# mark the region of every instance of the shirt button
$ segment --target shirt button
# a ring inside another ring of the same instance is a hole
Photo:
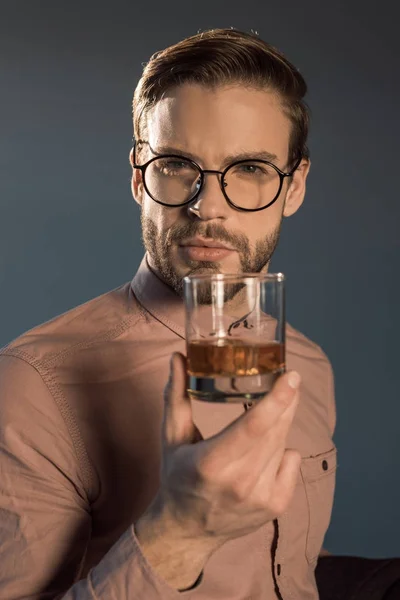
[[[253,405],[253,402],[251,401],[244,403],[244,407],[246,411],[250,409]]]
[[[323,460],[322,465],[323,470],[326,471],[328,470],[328,462],[325,460]]]

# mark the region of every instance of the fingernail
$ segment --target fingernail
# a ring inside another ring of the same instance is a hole
[[[291,371],[288,378],[288,383],[291,388],[296,389],[299,387],[301,380],[300,374],[295,371]]]

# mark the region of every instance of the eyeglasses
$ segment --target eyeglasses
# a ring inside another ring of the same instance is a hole
[[[285,177],[291,177],[301,163],[301,156],[290,172],[284,172],[270,162],[263,160],[240,160],[231,164],[222,171],[202,169],[195,161],[180,155],[157,155],[141,166],[136,163],[136,145],[134,145],[134,161],[133,168],[141,170],[144,187],[148,195],[156,202],[164,206],[175,207],[183,206],[192,202],[199,196],[205,181],[205,173],[219,175],[220,186],[223,194],[229,205],[238,210],[254,212],[266,209],[276,201],[280,194]]]

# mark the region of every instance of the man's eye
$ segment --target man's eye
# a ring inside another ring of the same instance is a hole
[[[257,171],[261,169],[256,165],[246,164],[248,165],[242,165],[242,170],[247,171],[245,172],[250,172],[252,173]]]
[[[238,165],[238,171],[241,173],[252,175],[267,175],[269,172],[266,166],[262,166],[257,164],[245,164],[241,165]]]
[[[183,161],[175,160],[169,160],[171,161],[167,161],[166,166],[170,168],[177,169],[179,169],[187,167],[187,163]]]
[[[185,161],[177,159],[167,159],[159,163],[159,168],[162,173],[167,174],[174,174],[188,172],[194,169]]]

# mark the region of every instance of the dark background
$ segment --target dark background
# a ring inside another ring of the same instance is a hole
[[[131,279],[142,257],[139,212],[130,195],[128,154],[131,142],[131,97],[143,64],[153,52],[202,29],[233,26],[248,31],[252,29],[285,52],[307,78],[313,118],[311,138],[312,166],[306,201],[298,214],[285,221],[281,241],[271,268],[288,274],[288,321],[322,346],[332,361],[336,376],[338,422],[335,440],[340,454],[333,519],[325,544],[334,553],[380,557],[400,556],[399,336],[399,249],[400,201],[398,192],[399,156],[399,41],[396,2],[263,1],[232,4],[207,0],[200,2],[92,2],[16,0],[0,3],[0,347],[29,328]]]

